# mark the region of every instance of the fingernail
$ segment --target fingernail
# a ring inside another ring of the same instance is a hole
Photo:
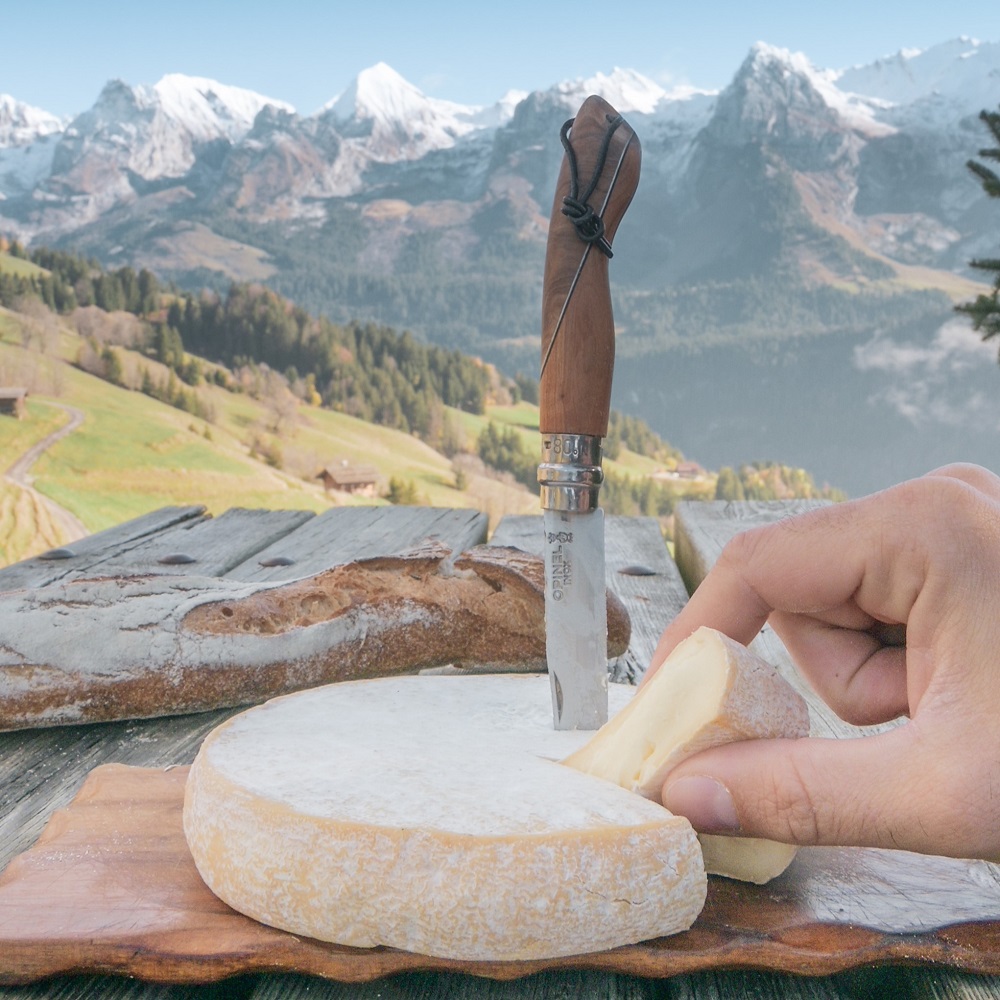
[[[665,786],[663,793],[663,804],[672,813],[685,816],[699,833],[716,834],[738,833],[740,825],[731,795],[724,785],[712,778],[701,776],[681,778]]]

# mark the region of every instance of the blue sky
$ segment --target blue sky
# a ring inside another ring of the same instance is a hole
[[[636,69],[663,84],[686,83],[705,88],[724,87],[755,40],[803,52],[818,66],[831,69],[868,62],[903,48],[923,48],[962,35],[1000,42],[1000,6],[987,0],[912,0],[906,4],[868,0],[775,0],[759,5],[743,0],[644,0],[596,3],[591,0],[499,0],[491,5],[470,0],[354,0],[283,0],[171,0],[165,3],[48,0],[44,3],[0,0],[0,92],[63,116],[89,108],[106,81],[117,76],[132,84],[154,83],[168,71],[209,77],[290,102],[307,114],[341,91],[358,71],[382,59],[429,94],[466,103],[491,103],[511,88],[530,90],[620,66]]]

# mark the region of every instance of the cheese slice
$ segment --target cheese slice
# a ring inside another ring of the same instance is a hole
[[[681,931],[691,926],[705,902],[706,882],[698,840],[686,820],[609,782],[558,764],[593,734],[553,730],[547,676],[500,675],[459,677],[416,676],[343,683],[279,698],[230,719],[207,737],[190,772],[184,807],[184,829],[198,869],[208,886],[233,908],[262,922],[305,936],[357,947],[384,945],[433,956],[470,960],[540,959],[597,951]],[[611,712],[623,708],[635,689],[611,684]]]
[[[774,668],[745,647],[716,630],[702,627],[677,647],[623,710],[614,716],[583,747],[565,759],[566,765],[609,780],[659,803],[665,778],[680,762],[705,749],[738,740],[806,736],[810,730],[807,703]],[[706,871],[762,884],[785,870],[797,852],[793,846],[749,838],[702,836]]]

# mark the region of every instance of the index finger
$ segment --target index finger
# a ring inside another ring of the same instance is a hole
[[[922,504],[912,493],[917,481],[884,494],[818,509],[737,535],[726,545],[722,555],[660,639],[649,670],[653,672],[678,643],[703,624],[716,629],[747,645],[757,634],[773,611],[818,615],[853,602],[864,585],[868,613],[884,620],[904,622],[923,581],[924,560],[912,543],[912,525],[905,512]]]

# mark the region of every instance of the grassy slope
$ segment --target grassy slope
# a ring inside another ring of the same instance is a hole
[[[0,309],[0,381],[28,382],[31,394],[27,420],[0,419],[0,473],[21,453],[67,419],[64,413],[44,404],[50,399],[85,411],[85,424],[45,453],[31,469],[35,488],[72,512],[93,532],[165,505],[201,503],[216,515],[233,506],[321,510],[336,504],[385,502],[324,493],[313,477],[323,465],[342,459],[376,466],[386,482],[391,475],[414,482],[421,502],[438,506],[473,507],[488,513],[493,524],[506,513],[528,513],[537,510],[537,499],[521,487],[473,473],[465,491],[456,490],[452,462],[409,435],[368,424],[349,416],[302,405],[297,426],[280,437],[286,472],[252,458],[246,443],[267,420],[264,407],[252,399],[213,387],[202,389],[217,414],[213,425],[138,393],[118,388],[52,358],[43,358],[22,348],[18,315]],[[65,541],[21,489],[0,479],[0,565],[21,559]],[[64,360],[75,357],[79,338],[66,332],[58,349]]]
[[[62,400],[85,411],[85,425],[44,453],[33,468],[36,488],[78,516],[90,530],[99,530],[164,505],[202,503],[214,514],[233,506],[304,508],[318,511],[330,506],[319,489],[302,484],[246,456],[231,433],[209,429],[210,439],[205,437],[206,423],[140,394],[120,389],[72,368],[67,374],[66,387]]]
[[[48,273],[46,270],[31,262],[20,258],[13,257],[9,254],[0,252],[0,272],[4,272],[14,274],[23,277],[41,276]]]
[[[59,526],[53,524],[48,512],[33,494],[0,478],[0,565],[11,563],[35,553],[61,544],[64,540]],[[28,399],[28,417],[20,421],[0,416],[0,477],[13,462],[18,457],[48,434],[62,426],[68,419],[66,414],[34,399]]]

